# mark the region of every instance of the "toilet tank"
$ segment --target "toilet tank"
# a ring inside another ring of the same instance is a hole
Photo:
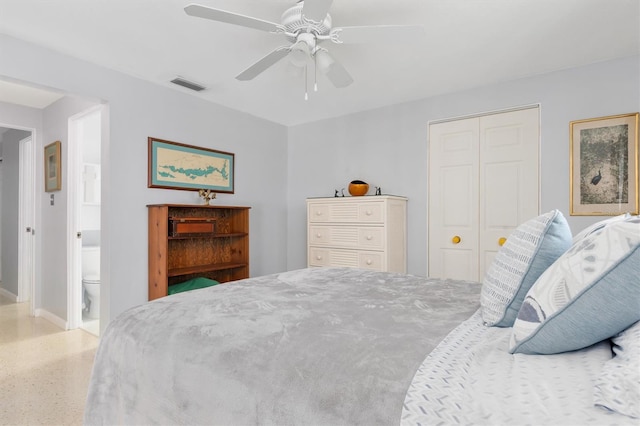
[[[100,276],[100,246],[88,246],[82,248],[82,277],[93,276]]]

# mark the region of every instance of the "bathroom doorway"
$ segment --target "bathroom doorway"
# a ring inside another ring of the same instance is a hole
[[[101,167],[102,106],[97,106],[69,118],[69,128],[68,177],[70,188],[68,199],[68,213],[69,229],[71,230],[68,260],[68,311],[69,328],[82,328],[98,337],[100,328],[100,275]]]

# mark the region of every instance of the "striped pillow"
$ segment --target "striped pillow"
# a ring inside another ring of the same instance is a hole
[[[481,290],[481,304],[483,320],[487,326],[509,327],[513,325],[521,305],[527,292],[542,273],[571,246],[572,239],[570,227],[561,212],[554,210],[527,221],[514,230],[500,250],[487,271]]]

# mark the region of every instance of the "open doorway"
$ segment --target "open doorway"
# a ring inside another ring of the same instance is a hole
[[[69,142],[68,173],[70,189],[68,197],[68,223],[70,231],[69,254],[68,310],[69,328],[81,328],[95,335],[99,335],[100,307],[100,293],[101,203],[101,129],[103,106],[96,106],[69,118]]]
[[[0,199],[0,269],[2,275],[0,281],[0,292],[15,302],[30,302],[30,314],[34,314],[35,245],[34,241],[35,203],[35,129],[20,128],[0,124],[0,172],[1,176]]]
[[[30,314],[34,313],[34,301],[33,292],[35,277],[35,231],[34,227],[35,219],[35,143],[31,132],[19,142],[19,185],[18,250],[18,262],[19,268],[18,277],[19,289],[17,302],[31,302]]]

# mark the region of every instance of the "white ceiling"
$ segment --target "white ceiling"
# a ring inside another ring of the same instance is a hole
[[[64,94],[62,93],[50,91],[11,82],[0,80],[0,102],[17,103],[24,106],[41,109],[46,107],[64,96]]]
[[[318,77],[319,92],[309,92],[309,101],[304,100],[304,78],[287,72],[285,59],[250,82],[235,81],[235,76],[278,46],[289,44],[283,36],[187,16],[182,10],[189,0],[0,0],[0,32],[45,46],[64,53],[178,90],[190,92],[167,82],[177,75],[207,86],[208,90],[193,95],[285,125],[292,125],[461,90],[640,53],[640,0],[334,0],[331,10],[334,26],[393,24],[424,25],[425,37],[398,44],[323,45],[343,64],[356,82],[345,89],[336,89],[322,76]],[[197,3],[279,23],[282,12],[294,4],[296,0],[191,0]]]

